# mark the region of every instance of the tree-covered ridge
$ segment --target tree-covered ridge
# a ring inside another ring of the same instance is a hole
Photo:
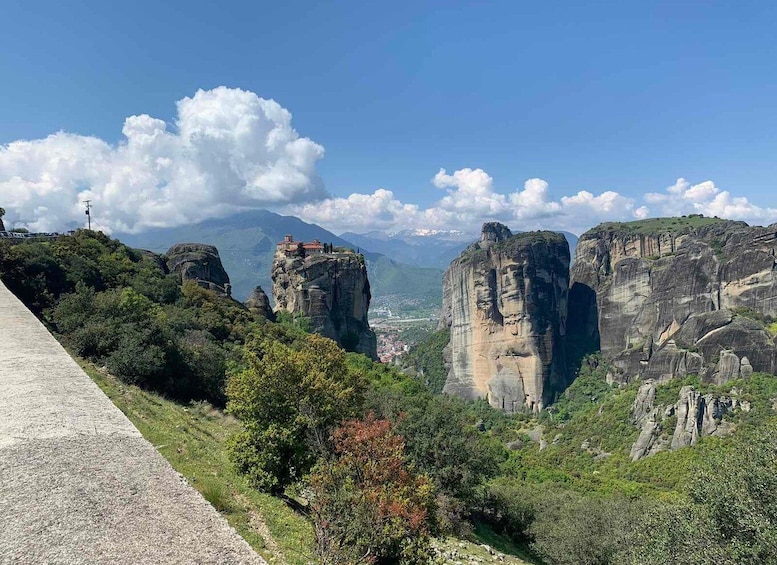
[[[228,366],[241,358],[240,347],[250,332],[259,330],[265,322],[235,301],[221,297],[192,283],[181,284],[178,276],[165,273],[164,263],[157,256],[132,249],[101,233],[80,230],[71,236],[63,236],[49,242],[0,243],[0,274],[7,287],[57,333],[77,355],[104,365],[114,374],[127,381],[183,399],[206,399],[223,406],[225,373]]]
[[[604,222],[589,230],[579,237],[583,239],[591,239],[599,236],[604,233],[610,233],[616,235],[658,235],[666,233],[676,235],[686,234],[701,228],[718,225],[727,225],[744,227],[748,225],[744,222],[736,222],[716,217],[707,217],[700,214],[692,214],[679,217],[673,217],[653,218],[628,222]]]

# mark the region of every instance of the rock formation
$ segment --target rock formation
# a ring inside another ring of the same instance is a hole
[[[724,416],[738,410],[749,412],[751,407],[749,402],[740,400],[734,388],[730,394],[718,395],[710,393],[702,394],[691,386],[684,386],[680,389],[678,401],[668,406],[655,405],[656,391],[655,381],[649,379],[639,389],[632,408],[632,421],[640,430],[640,435],[632,447],[630,457],[634,461],[661,451],[695,445],[702,436],[724,436],[733,432],[733,424],[724,420]]]
[[[244,304],[248,310],[265,318],[270,321],[275,321],[276,317],[273,311],[268,297],[261,286],[257,286],[252,292],[251,294]]]
[[[231,296],[231,287],[229,278],[222,264],[218,251],[214,246],[196,243],[174,244],[166,253],[167,260],[166,265],[169,272],[175,272],[180,276],[182,282],[189,280],[195,281],[201,286],[208,288],[226,296]]]
[[[489,223],[483,225],[481,241],[471,245],[452,263],[443,277],[443,325],[450,329],[451,338],[444,358],[449,369],[444,391],[467,398],[486,397],[491,405],[509,412],[526,409],[537,412],[550,402],[568,384],[564,348],[569,280],[569,247],[563,235],[551,232],[530,232],[513,235],[505,225]]]
[[[619,382],[641,379],[665,380],[695,374],[718,384],[759,371],[773,373],[777,372],[777,346],[767,326],[777,314],[777,226],[751,227],[744,223],[694,216],[670,219],[666,218],[619,224],[603,224],[580,236],[572,274],[569,332],[571,342],[587,342],[594,350],[599,344],[604,358],[614,366],[610,378]]]
[[[305,256],[277,253],[272,266],[273,295],[276,305],[276,311],[286,311],[309,319],[312,331],[333,339],[346,350],[364,354],[377,361],[376,336],[369,326],[368,312],[371,296],[366,267],[362,255],[351,253],[318,253]]]

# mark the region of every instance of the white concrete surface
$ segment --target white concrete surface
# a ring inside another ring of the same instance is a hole
[[[265,563],[201,496],[162,457],[89,378],[30,311],[0,283],[0,563],[40,564],[121,563],[143,564],[202,563]]]

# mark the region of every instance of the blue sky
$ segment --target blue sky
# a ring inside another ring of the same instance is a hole
[[[722,210],[755,222],[777,221],[773,200],[777,159],[777,4],[766,2],[273,2],[137,2],[5,2],[0,23],[0,144],[5,144],[5,162],[0,148],[0,197],[15,220],[34,226],[61,223],[74,216],[78,195],[53,199],[40,188],[40,177],[52,171],[40,152],[62,154],[57,148],[17,146],[12,160],[8,148],[18,140],[37,140],[59,131],[99,138],[113,146],[127,142],[121,130],[126,117],[145,114],[164,121],[175,133],[176,102],[223,85],[275,100],[292,114],[291,128],[325,149],[325,156],[300,167],[309,187],[282,185],[291,195],[272,200],[264,193],[254,204],[296,213],[336,229],[447,227],[503,216],[508,208],[545,202],[524,215],[508,213],[509,221],[540,226],[547,217],[583,230],[582,213],[559,200],[588,190],[594,197],[611,190],[632,203],[611,207],[613,220],[660,214],[676,206],[680,212]],[[227,191],[223,202],[211,193],[205,200],[220,215],[251,200]],[[56,177],[77,192],[115,174],[72,173],[83,180]],[[157,216],[135,226],[117,212],[105,227],[139,229],[165,221]],[[507,196],[503,202],[487,202],[464,219],[465,198],[483,199],[493,193]],[[546,188],[511,199],[528,179],[544,179]],[[38,222],[41,208],[64,207],[68,210]],[[689,197],[687,192],[704,181],[714,182],[695,191],[706,194],[706,202]],[[366,208],[375,215],[360,223],[348,218]],[[391,190],[391,207],[374,194],[380,188]],[[173,182],[163,175],[154,181],[157,191]],[[712,196],[729,193],[728,200],[711,207]],[[354,193],[373,197],[365,200],[337,201]],[[688,186],[666,192],[682,176]],[[482,169],[486,176],[453,173]],[[331,206],[315,204],[328,194]],[[646,202],[647,192],[664,196]],[[176,222],[200,218],[182,214]],[[432,182],[442,167],[446,176]]]

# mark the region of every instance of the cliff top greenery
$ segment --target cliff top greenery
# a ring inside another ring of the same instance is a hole
[[[543,244],[559,244],[567,249],[567,254],[569,253],[567,240],[562,233],[551,231],[531,231],[515,233],[510,237],[495,243],[491,247],[492,250],[509,252],[518,251],[534,245]],[[468,258],[486,250],[482,246],[482,242],[478,241],[471,245],[462,253],[461,257]]]
[[[700,214],[692,214],[687,216],[654,218],[629,222],[605,222],[593,228],[580,237],[599,235],[604,232],[612,232],[627,235],[656,235],[664,233],[671,233],[677,235],[685,234],[697,229],[708,226],[734,222],[717,217],[706,217]],[[747,225],[743,222],[736,222],[742,225]]]

